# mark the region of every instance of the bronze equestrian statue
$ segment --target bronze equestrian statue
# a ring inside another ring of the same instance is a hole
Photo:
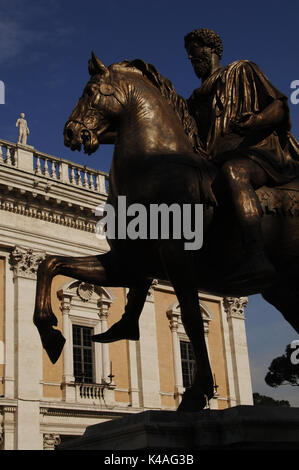
[[[115,147],[110,174],[108,202],[117,208],[118,196],[126,196],[128,205],[138,203],[148,208],[151,204],[204,204],[204,244],[200,250],[184,250],[184,239],[156,240],[107,239],[111,248],[109,252],[98,256],[78,257],[49,256],[39,267],[34,322],[40,332],[42,343],[52,361],[56,361],[61,353],[65,340],[56,327],[57,320],[51,309],[50,291],[53,276],[62,274],[103,286],[121,286],[130,288],[125,314],[108,332],[94,337],[95,341],[109,342],[124,338],[139,339],[138,321],[152,278],[170,280],[179,301],[183,325],[192,345],[196,360],[196,372],[192,387],[185,391],[179,411],[196,411],[202,409],[213,395],[213,380],[205,343],[203,325],[198,299],[198,290],[222,296],[244,296],[260,292],[268,301],[279,309],[289,323],[299,332],[299,318],[296,310],[299,298],[298,277],[299,266],[298,175],[299,150],[297,141],[290,133],[290,122],[286,97],[273,87],[256,65],[248,61],[238,61],[226,67],[220,67],[222,48],[220,37],[209,30],[196,30],[185,37],[186,48],[196,73],[203,82],[187,101],[177,95],[170,81],[164,78],[153,66],[138,59],[105,66],[94,54],[89,62],[90,79],[64,128],[65,144],[74,150],[83,148],[88,155],[95,152],[100,143],[114,143]]]

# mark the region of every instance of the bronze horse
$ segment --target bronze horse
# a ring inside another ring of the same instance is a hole
[[[60,357],[65,340],[56,327],[57,320],[51,309],[50,291],[53,277],[60,273],[96,285],[128,287],[139,296],[138,302],[141,310],[148,289],[153,278],[170,280],[180,304],[183,325],[192,345],[196,360],[196,372],[192,387],[185,392],[179,410],[196,411],[202,409],[213,395],[213,380],[204,337],[204,331],[198,298],[198,290],[222,296],[245,296],[260,292],[265,299],[278,308],[289,323],[299,332],[299,317],[297,313],[299,294],[298,280],[299,266],[299,219],[288,210],[289,200],[298,203],[298,187],[296,182],[280,188],[262,188],[257,191],[264,210],[262,224],[266,251],[276,270],[275,278],[268,284],[262,279],[247,279],[233,286],[229,280],[232,272],[243,255],[240,231],[217,176],[216,168],[208,161],[197,137],[196,126],[188,111],[185,100],[176,94],[170,82],[162,77],[154,67],[140,60],[126,61],[107,67],[93,54],[89,64],[90,79],[65,126],[64,132],[65,144],[73,150],[80,150],[82,145],[87,154],[95,152],[100,143],[116,143],[111,167],[108,202],[117,207],[117,196],[127,196],[127,205],[138,203],[148,207],[152,203],[158,204],[187,203],[193,205],[205,202],[203,244],[200,250],[184,250],[184,239],[108,240],[111,250],[99,256],[77,257],[49,256],[41,264],[38,270],[36,301],[34,320],[41,336],[42,343],[53,363]],[[270,203],[277,200],[281,207],[280,213],[273,215]],[[216,206],[208,203],[213,199],[212,184],[220,204]]]

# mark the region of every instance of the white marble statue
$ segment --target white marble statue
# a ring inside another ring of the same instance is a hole
[[[29,129],[27,125],[27,121],[23,118],[25,118],[25,114],[23,113],[22,112],[16,123],[16,127],[19,127],[19,134],[18,143],[23,143],[21,144],[26,145],[27,143],[27,137],[29,133]]]

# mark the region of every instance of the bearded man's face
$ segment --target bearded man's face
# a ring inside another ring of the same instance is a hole
[[[191,61],[194,71],[198,78],[202,78],[208,76],[211,70],[212,60],[212,52],[211,48],[200,44],[195,42],[194,42],[185,47],[187,51],[188,56]]]

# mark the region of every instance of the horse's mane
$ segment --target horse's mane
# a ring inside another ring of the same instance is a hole
[[[112,68],[115,66],[136,69],[149,79],[172,106],[181,121],[185,131],[191,142],[194,150],[197,153],[202,153],[203,146],[202,146],[198,132],[197,126],[194,118],[189,113],[187,101],[175,91],[175,89],[171,81],[163,76],[156,68],[155,66],[140,59],[136,59],[131,61],[125,60],[116,64],[112,64]]]

